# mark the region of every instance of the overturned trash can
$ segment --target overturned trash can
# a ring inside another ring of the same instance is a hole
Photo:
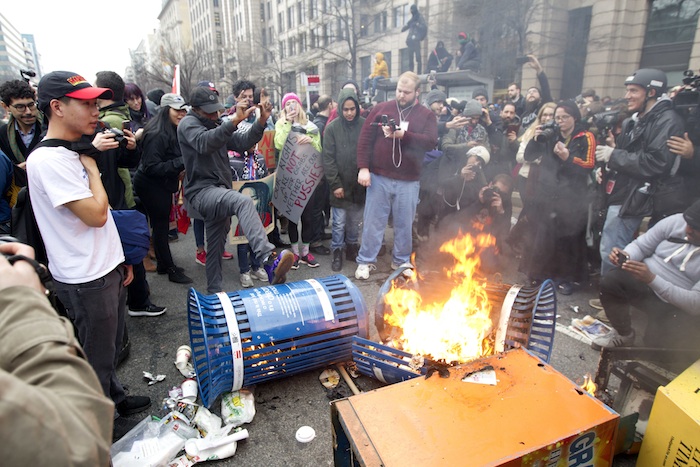
[[[210,407],[220,394],[244,387],[352,359],[352,336],[367,337],[368,327],[364,299],[358,288],[344,275],[334,275],[327,277],[206,296],[190,288],[188,299],[188,323],[193,361],[203,405]]]

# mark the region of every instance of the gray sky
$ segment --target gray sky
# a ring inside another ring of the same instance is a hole
[[[33,34],[39,54],[43,73],[58,70],[76,71],[90,81],[94,81],[96,72],[104,70],[111,70],[123,75],[125,69],[130,63],[129,49],[135,49],[142,40],[158,26],[157,18],[161,8],[161,0],[120,0],[116,2],[106,2],[85,1],[71,2],[64,0],[33,0],[29,2],[14,0],[3,0],[2,13],[7,19],[20,33]]]

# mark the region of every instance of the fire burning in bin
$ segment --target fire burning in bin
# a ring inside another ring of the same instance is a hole
[[[425,357],[430,365],[463,363],[513,347],[525,347],[545,362],[549,361],[553,341],[556,312],[556,299],[552,282],[548,281],[535,288],[488,283],[479,271],[481,254],[496,242],[492,236],[484,234],[474,236],[464,234],[443,244],[439,251],[452,255],[455,263],[438,278],[422,277],[419,270],[409,275],[404,274],[405,267],[391,275],[380,291],[375,317],[375,324],[386,346],[355,338],[353,356],[361,372],[388,382],[394,382],[417,376],[423,371],[415,365],[415,356]],[[446,290],[444,284],[450,284]]]

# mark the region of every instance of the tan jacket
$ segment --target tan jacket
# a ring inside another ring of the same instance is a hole
[[[17,286],[0,291],[0,438],[4,443],[0,452],[1,464],[9,466],[48,465],[55,466],[96,466],[109,465],[114,409],[112,401],[103,395],[98,379],[75,338],[72,325],[64,318],[59,318],[44,296],[32,288]]]

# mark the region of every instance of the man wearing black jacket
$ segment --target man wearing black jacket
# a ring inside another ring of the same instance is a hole
[[[13,80],[3,83],[0,87],[0,93],[1,105],[10,115],[8,123],[0,126],[0,150],[8,156],[14,166],[14,186],[21,187],[28,185],[25,170],[26,158],[34,147],[41,141],[42,130],[41,125],[43,119],[37,108],[35,92],[28,83],[22,80]]]

